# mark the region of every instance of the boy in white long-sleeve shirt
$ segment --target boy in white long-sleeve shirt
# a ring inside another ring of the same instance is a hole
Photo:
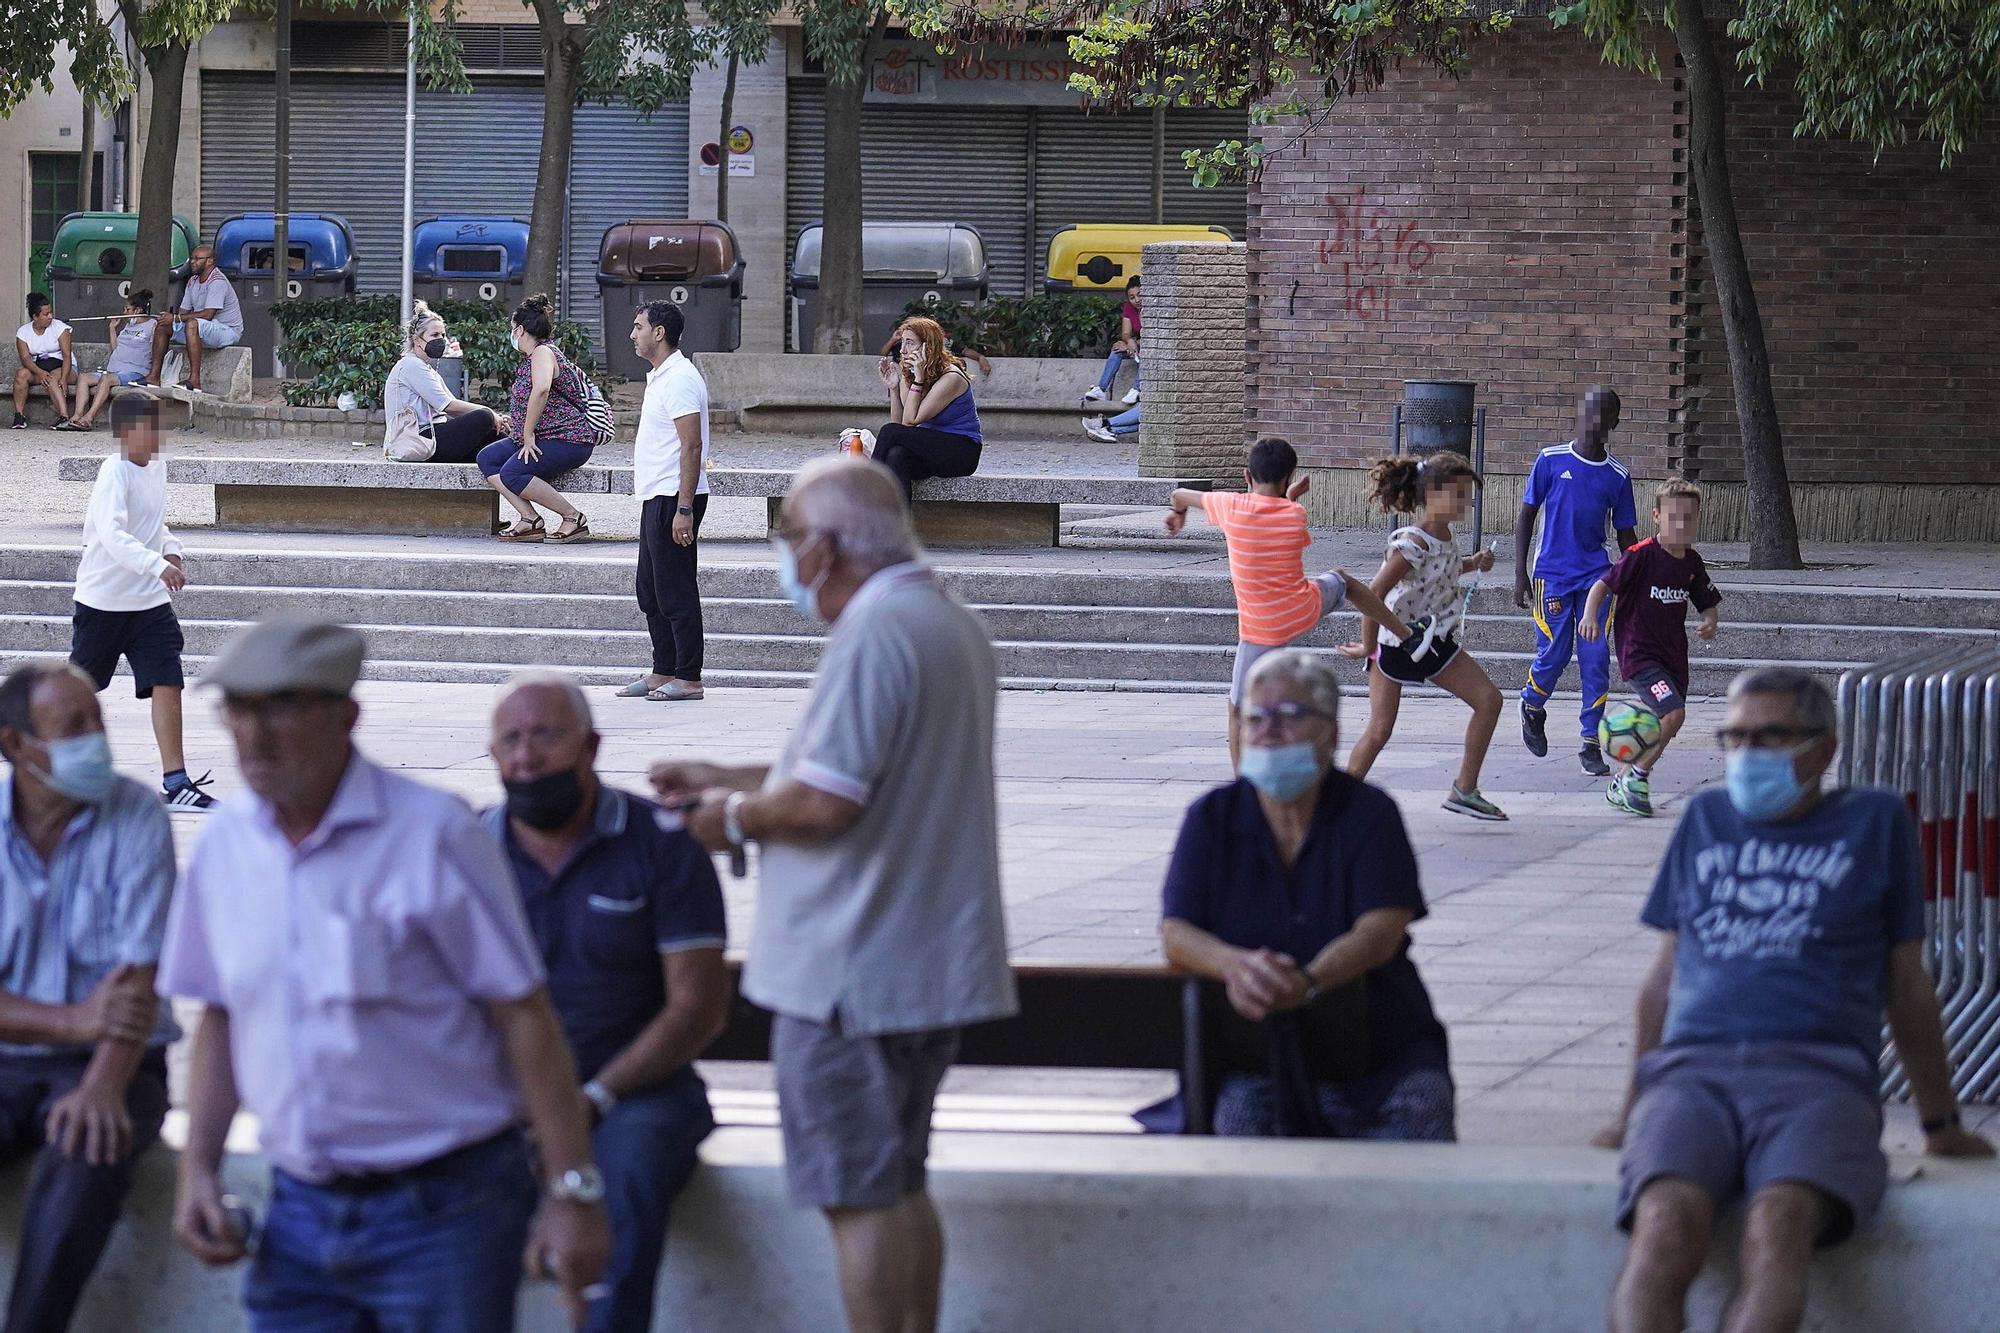
[[[165,523],[166,491],[165,464],[159,460],[158,407],[151,395],[132,393],[115,397],[110,410],[121,453],[105,460],[96,478],[84,526],[84,549],[77,573],[70,661],[90,675],[100,691],[108,686],[121,656],[131,664],[137,698],[150,698],[153,725],[163,768],[161,796],[170,809],[204,813],[216,803],[203,789],[210,779],[191,780],[184,765],[182,708],[184,639],[170,595],[186,585],[178,542]]]

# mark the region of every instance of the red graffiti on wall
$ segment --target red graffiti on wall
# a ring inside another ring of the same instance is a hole
[[[1396,223],[1385,217],[1383,210],[1366,206],[1365,188],[1356,188],[1348,200],[1332,194],[1324,196],[1333,220],[1331,234],[1316,243],[1317,263],[1328,271],[1338,267],[1343,281],[1343,308],[1368,322],[1384,317],[1394,288],[1419,276],[1435,254],[1431,244],[1417,237],[1417,221]]]

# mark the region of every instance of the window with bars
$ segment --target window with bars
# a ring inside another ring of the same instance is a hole
[[[82,208],[79,196],[78,153],[30,152],[29,157],[29,222],[28,285],[35,290],[44,289],[46,268],[57,230],[63,217]],[[94,161],[94,176],[101,186],[102,158],[101,153]]]

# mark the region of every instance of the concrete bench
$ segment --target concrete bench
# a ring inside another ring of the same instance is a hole
[[[1602,1329],[1604,1304],[1624,1249],[1613,1223],[1615,1157],[1590,1149],[940,1133],[933,1135],[930,1184],[949,1235],[941,1327],[946,1329],[1392,1329],[1414,1333]],[[787,1199],[777,1130],[725,1127],[702,1147],[703,1165],[676,1204],[656,1302],[655,1327],[706,1333],[818,1333],[838,1323],[833,1255],[823,1219]],[[2000,1165],[1900,1161],[1881,1215],[1854,1240],[1814,1260],[1806,1328],[1958,1333],[1996,1327],[1987,1276],[1999,1237]],[[206,1270],[171,1239],[175,1153],[161,1147],[139,1162],[133,1194],[73,1325],[74,1333],[241,1333],[241,1270]],[[1714,1328],[1735,1269],[1721,1257],[1710,1262],[1691,1300],[1691,1328]],[[11,1282],[25,1170],[0,1178],[0,1284]],[[255,1153],[231,1151],[224,1184],[263,1212],[269,1172]],[[525,1285],[518,1327],[526,1333],[566,1330],[549,1286]],[[1735,1220],[1718,1229],[1717,1251],[1736,1252]],[[170,1145],[183,1138],[175,1116],[167,1124]]]
[[[249,402],[252,396],[250,349],[239,347],[204,351],[204,379],[209,396],[232,402]],[[149,387],[141,389],[162,400],[163,425],[170,428],[192,425],[192,394],[179,386]],[[93,375],[101,371],[109,354],[108,344],[71,342],[79,371]],[[55,410],[38,384],[30,390],[28,415],[32,424],[55,425]],[[176,352],[169,352],[168,371],[172,369]]]
[[[380,459],[334,460],[170,456],[167,460],[169,483],[214,486],[217,526],[269,532],[490,533],[498,529],[500,500],[473,465],[388,462]],[[1121,477],[977,475],[917,483],[915,514],[919,537],[936,547],[1059,546],[1061,505],[1165,506],[1177,485],[1205,489],[1207,483]],[[711,491],[720,497],[765,499],[772,523],[794,473],[781,469],[716,469],[710,473]],[[632,494],[632,468],[588,465],[554,479],[557,489],[568,495]],[[92,456],[60,459],[59,477],[71,481],[91,481],[101,460]]]
[[[875,356],[736,353],[698,353],[694,359],[706,378],[715,420],[750,431],[825,434],[830,442],[843,425],[877,429],[886,418],[886,393],[877,372]],[[973,390],[984,433],[997,438],[1074,436],[1082,393],[1097,382],[1103,364],[1100,358],[991,358],[991,376],[983,375],[973,365]],[[1129,383],[1129,369],[1120,382]]]

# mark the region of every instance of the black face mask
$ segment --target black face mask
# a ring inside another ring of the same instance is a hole
[[[448,354],[448,340],[441,336],[428,340],[424,347],[426,357],[432,360],[442,359]]]
[[[530,827],[542,831],[551,831],[562,827],[576,815],[584,801],[582,782],[574,769],[566,769],[539,777],[520,781],[505,781],[508,814]]]

